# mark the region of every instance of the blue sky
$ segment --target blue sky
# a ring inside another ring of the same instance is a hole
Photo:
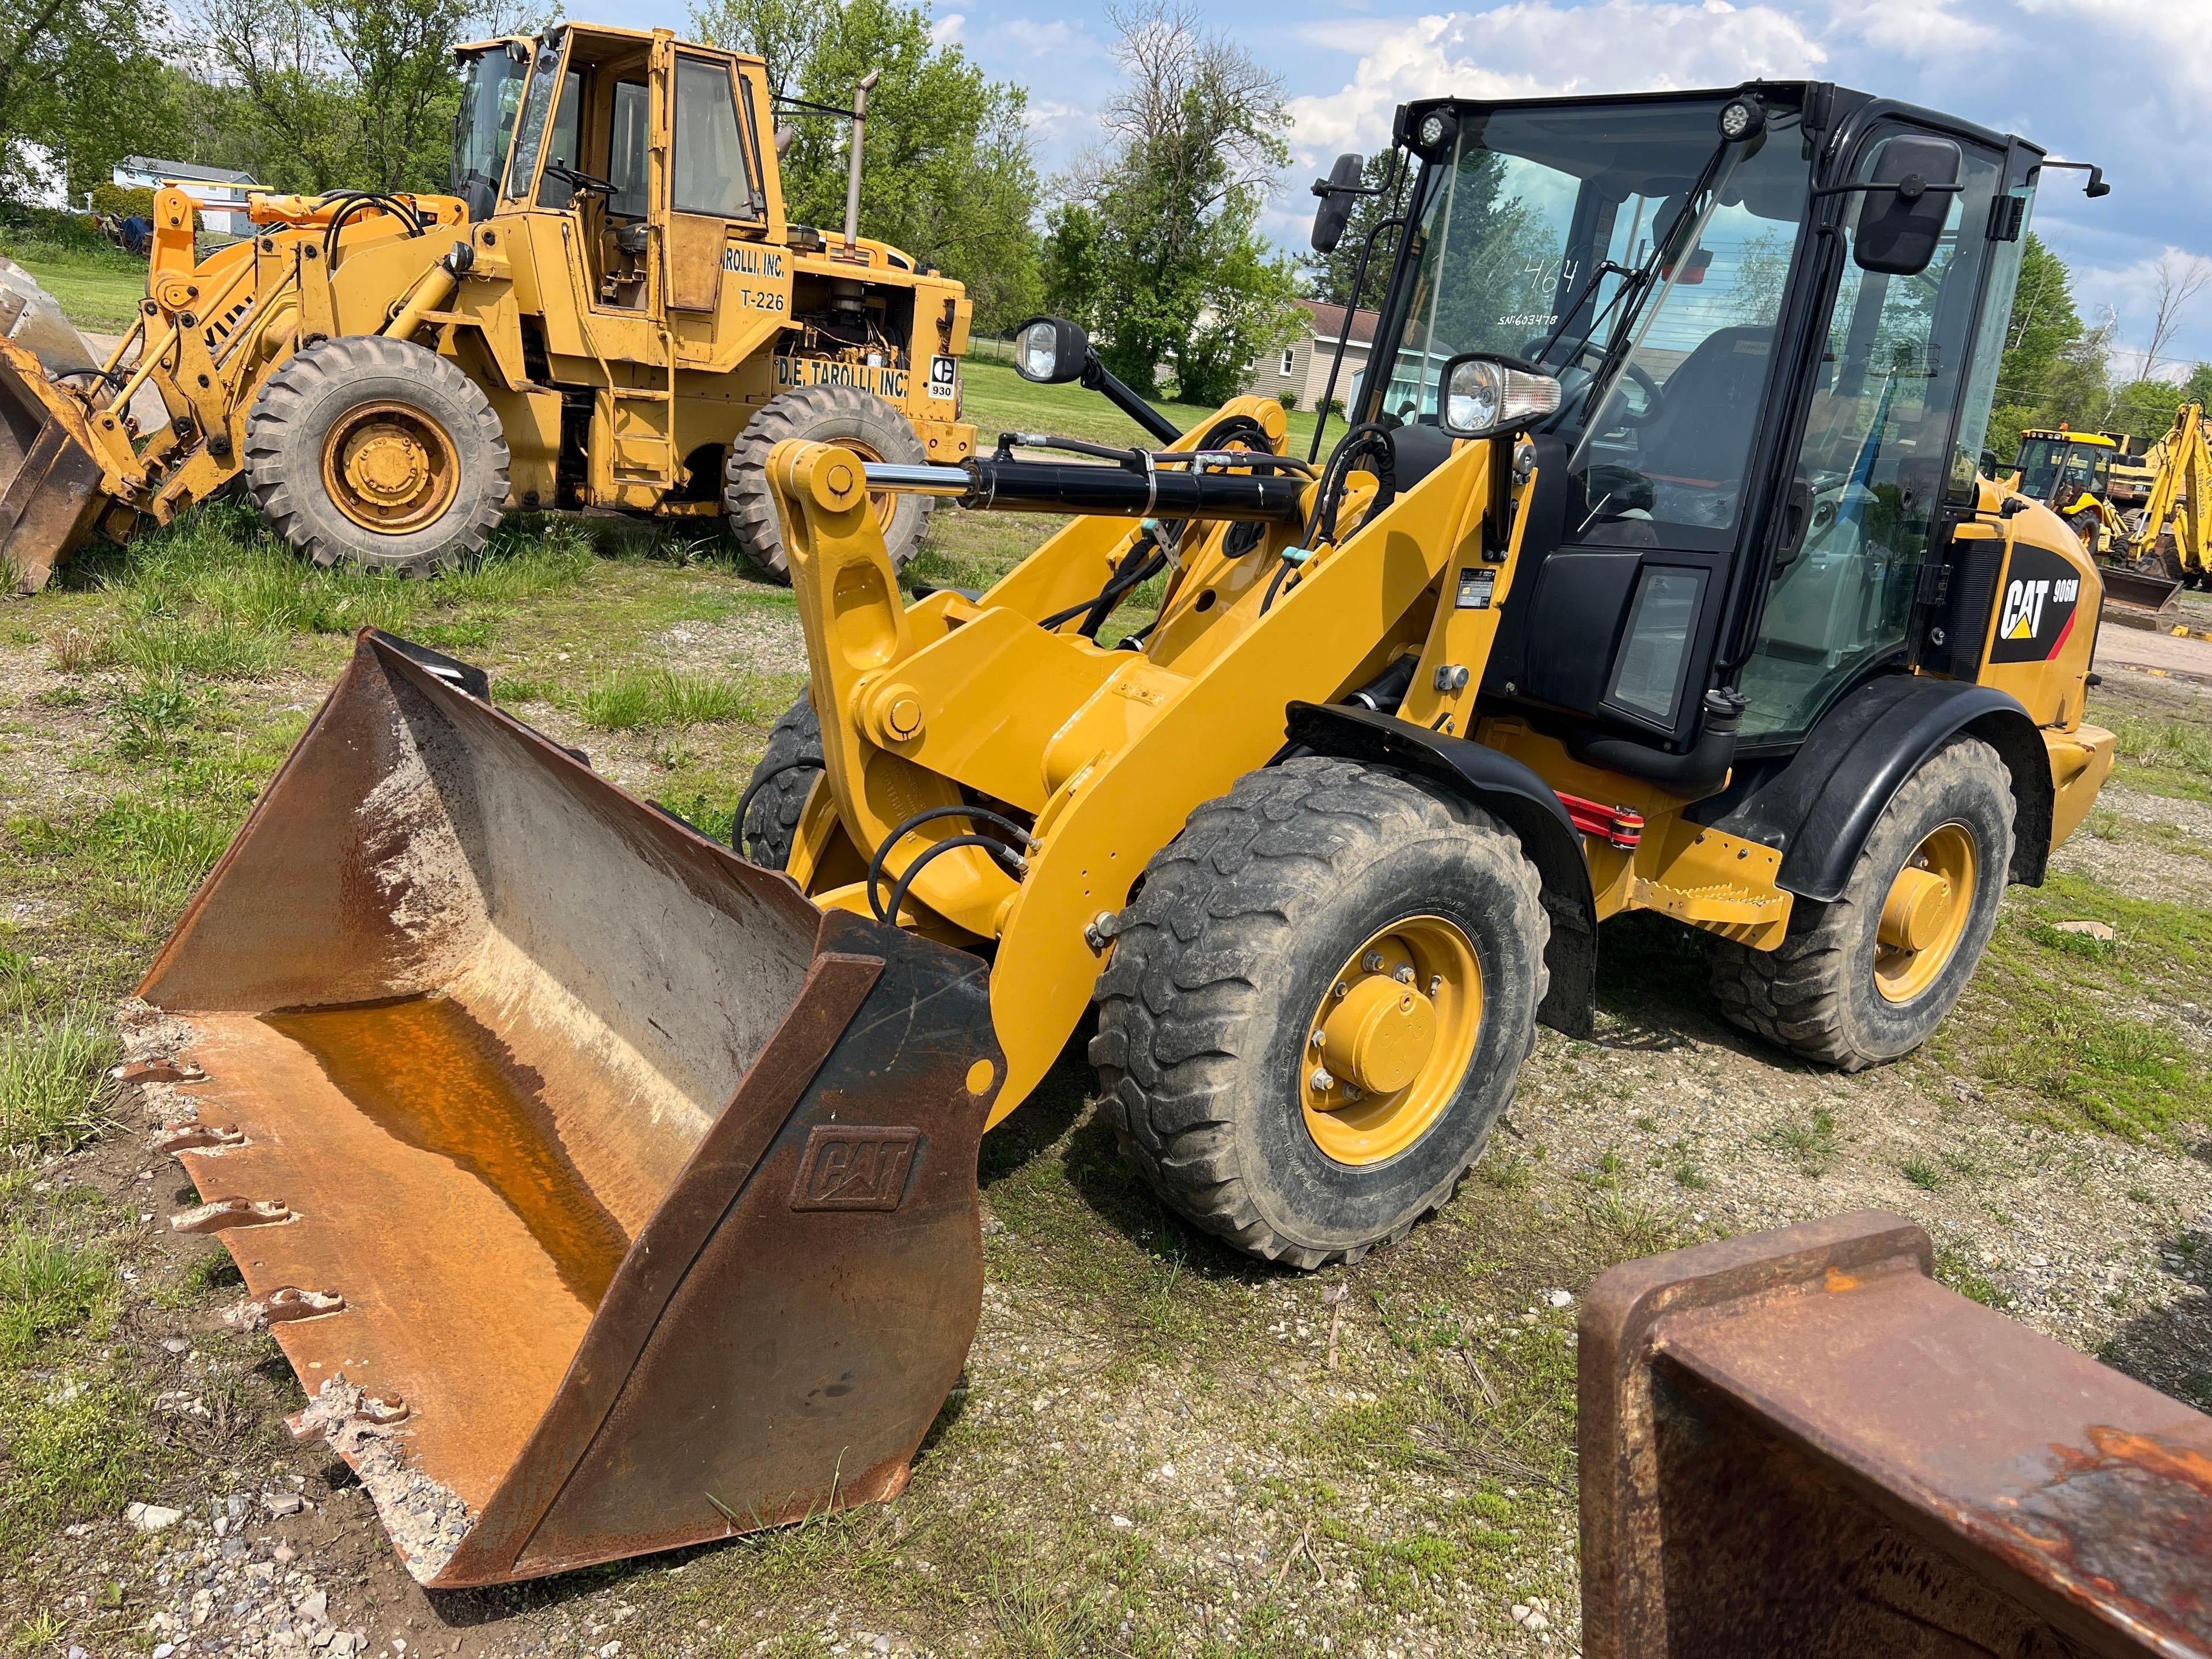
[[[2212,255],[2212,0],[1541,0],[1448,10],[1409,9],[1384,0],[1248,0],[1194,8],[1282,76],[1292,100],[1294,162],[1270,211],[1268,228],[1288,246],[1302,246],[1313,205],[1304,187],[1340,149],[1370,150],[1387,141],[1391,110],[1407,98],[1442,94],[1513,95],[1725,85],[1753,76],[1815,76],[1937,107],[2036,140],[2056,155],[2101,162],[2114,189],[2096,203],[2081,195],[2080,174],[2051,173],[2036,204],[2033,226],[2073,268],[2085,317],[2113,311],[2121,350],[2140,351],[2148,330],[2160,258]],[[1115,82],[1104,5],[936,0],[937,24],[995,76],[1028,87],[1041,157],[1048,170],[1064,164],[1096,137],[1095,112]],[[2212,359],[2212,287],[2188,308],[2172,356]],[[659,21],[681,26],[683,14],[667,0],[648,0]]]

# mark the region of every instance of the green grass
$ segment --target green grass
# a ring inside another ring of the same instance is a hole
[[[1009,365],[971,359],[963,366],[963,417],[977,427],[978,447],[988,453],[1001,431],[1043,432],[1114,444],[1152,444],[1156,441],[1100,394],[1073,383],[1043,386],[1022,380]],[[1156,400],[1156,406],[1182,429],[1194,428],[1214,412],[1218,405]],[[1316,418],[1312,411],[1289,411],[1290,453],[1304,458]],[[1346,428],[1340,417],[1331,421],[1332,435],[1340,438]]]
[[[76,1145],[90,1133],[100,1120],[106,1069],[120,1055],[108,1021],[88,1007],[76,1007],[34,1019],[15,1021],[0,1031],[0,1147],[20,1154]]]
[[[111,247],[76,248],[13,236],[0,238],[0,251],[27,270],[55,298],[79,328],[118,334],[130,328],[146,289],[148,262]]]
[[[790,699],[762,682],[659,669],[624,669],[607,677],[586,690],[578,702],[579,712],[592,727],[610,731],[690,726],[741,720],[758,726],[772,722]]]
[[[1993,1085],[2026,1113],[2065,1127],[2088,1127],[2129,1139],[2212,1124],[2212,1060],[2203,1043],[2160,1008],[2198,999],[2212,975],[2212,916],[2199,907],[2131,898],[2083,878],[2057,873],[2042,889],[2013,889],[1984,961],[1957,1014],[1938,1033],[1929,1054],[1939,1066]],[[2057,930],[2056,922],[2079,919],[2102,921],[2116,931],[2111,942]]]
[[[2198,800],[2212,800],[2212,730],[2203,724],[2178,720],[2127,715],[2113,720],[2122,781],[2150,792]]]
[[[87,1324],[98,1312],[111,1312],[118,1285],[112,1264],[98,1251],[19,1226],[10,1229],[0,1243],[0,1364],[16,1365],[28,1358],[48,1337]]]

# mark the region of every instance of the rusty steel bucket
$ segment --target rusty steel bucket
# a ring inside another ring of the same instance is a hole
[[[2212,1659],[2212,1419],[1936,1283],[1929,1235],[1903,1217],[1864,1211],[1616,1265],[1593,1284],[1581,1312],[1578,1358],[1583,1652],[1596,1659]]]
[[[88,538],[109,501],[102,490],[103,471],[90,445],[85,414],[47,378],[36,356],[12,340],[0,337],[0,592],[36,592],[45,586],[55,566]],[[0,322],[6,321],[6,307],[0,305]]]
[[[480,673],[369,630],[347,670],[165,946],[139,994],[181,1024],[160,1070],[192,1107],[164,1133],[206,1201],[171,1224],[220,1236],[246,1277],[245,1318],[266,1320],[310,1396],[295,1432],[325,1435],[360,1474],[415,1577],[436,1588],[495,1583],[732,1534],[900,1492],[916,1450],[959,1375],[981,1307],[977,1142],[1003,1070],[978,960],[852,915],[820,911],[795,888],[594,775],[582,760],[491,706]]]

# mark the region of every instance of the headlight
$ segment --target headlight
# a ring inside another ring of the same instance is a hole
[[[1077,380],[1083,374],[1091,356],[1088,338],[1076,323],[1047,315],[1029,320],[1017,331],[1013,362],[1018,375],[1035,383],[1053,384]]]
[[[1510,428],[1557,410],[1562,392],[1559,380],[1549,375],[1517,368],[1493,358],[1471,356],[1453,360],[1446,365],[1440,425],[1444,431],[1455,437],[1480,437]]]

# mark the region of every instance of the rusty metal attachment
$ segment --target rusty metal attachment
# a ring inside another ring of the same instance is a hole
[[[298,1431],[325,1436],[359,1473],[415,1577],[436,1587],[491,1584],[708,1540],[896,1494],[964,1361],[982,1301],[977,1142],[1006,1066],[992,1034],[983,964],[972,957],[804,899],[795,887],[616,788],[567,751],[491,707],[473,670],[366,631],[346,672],[165,945],[140,994],[193,1025],[204,1116],[236,1127],[246,1145],[179,1150],[204,1194],[283,1194],[293,1219],[221,1233],[310,1396]]]
[[[1595,1282],[1581,1314],[1579,1387],[1584,1651],[1593,1659],[1772,1659],[1776,1656],[2050,1659],[2077,1655],[2202,1659],[2212,1655],[2212,1419],[1936,1284],[1929,1236],[1900,1217],[1868,1211],[1620,1265]]]
[[[206,1074],[196,1066],[180,1062],[172,1056],[157,1056],[125,1063],[112,1068],[109,1074],[113,1080],[126,1086],[149,1084],[172,1084],[204,1081]]]
[[[294,1218],[293,1212],[283,1200],[258,1200],[236,1195],[212,1200],[169,1217],[169,1226],[176,1232],[191,1234],[212,1234],[242,1227],[259,1227],[287,1222]]]
[[[153,1138],[153,1149],[157,1154],[172,1156],[187,1150],[212,1150],[244,1146],[246,1137],[234,1127],[200,1121],[167,1121]]]

